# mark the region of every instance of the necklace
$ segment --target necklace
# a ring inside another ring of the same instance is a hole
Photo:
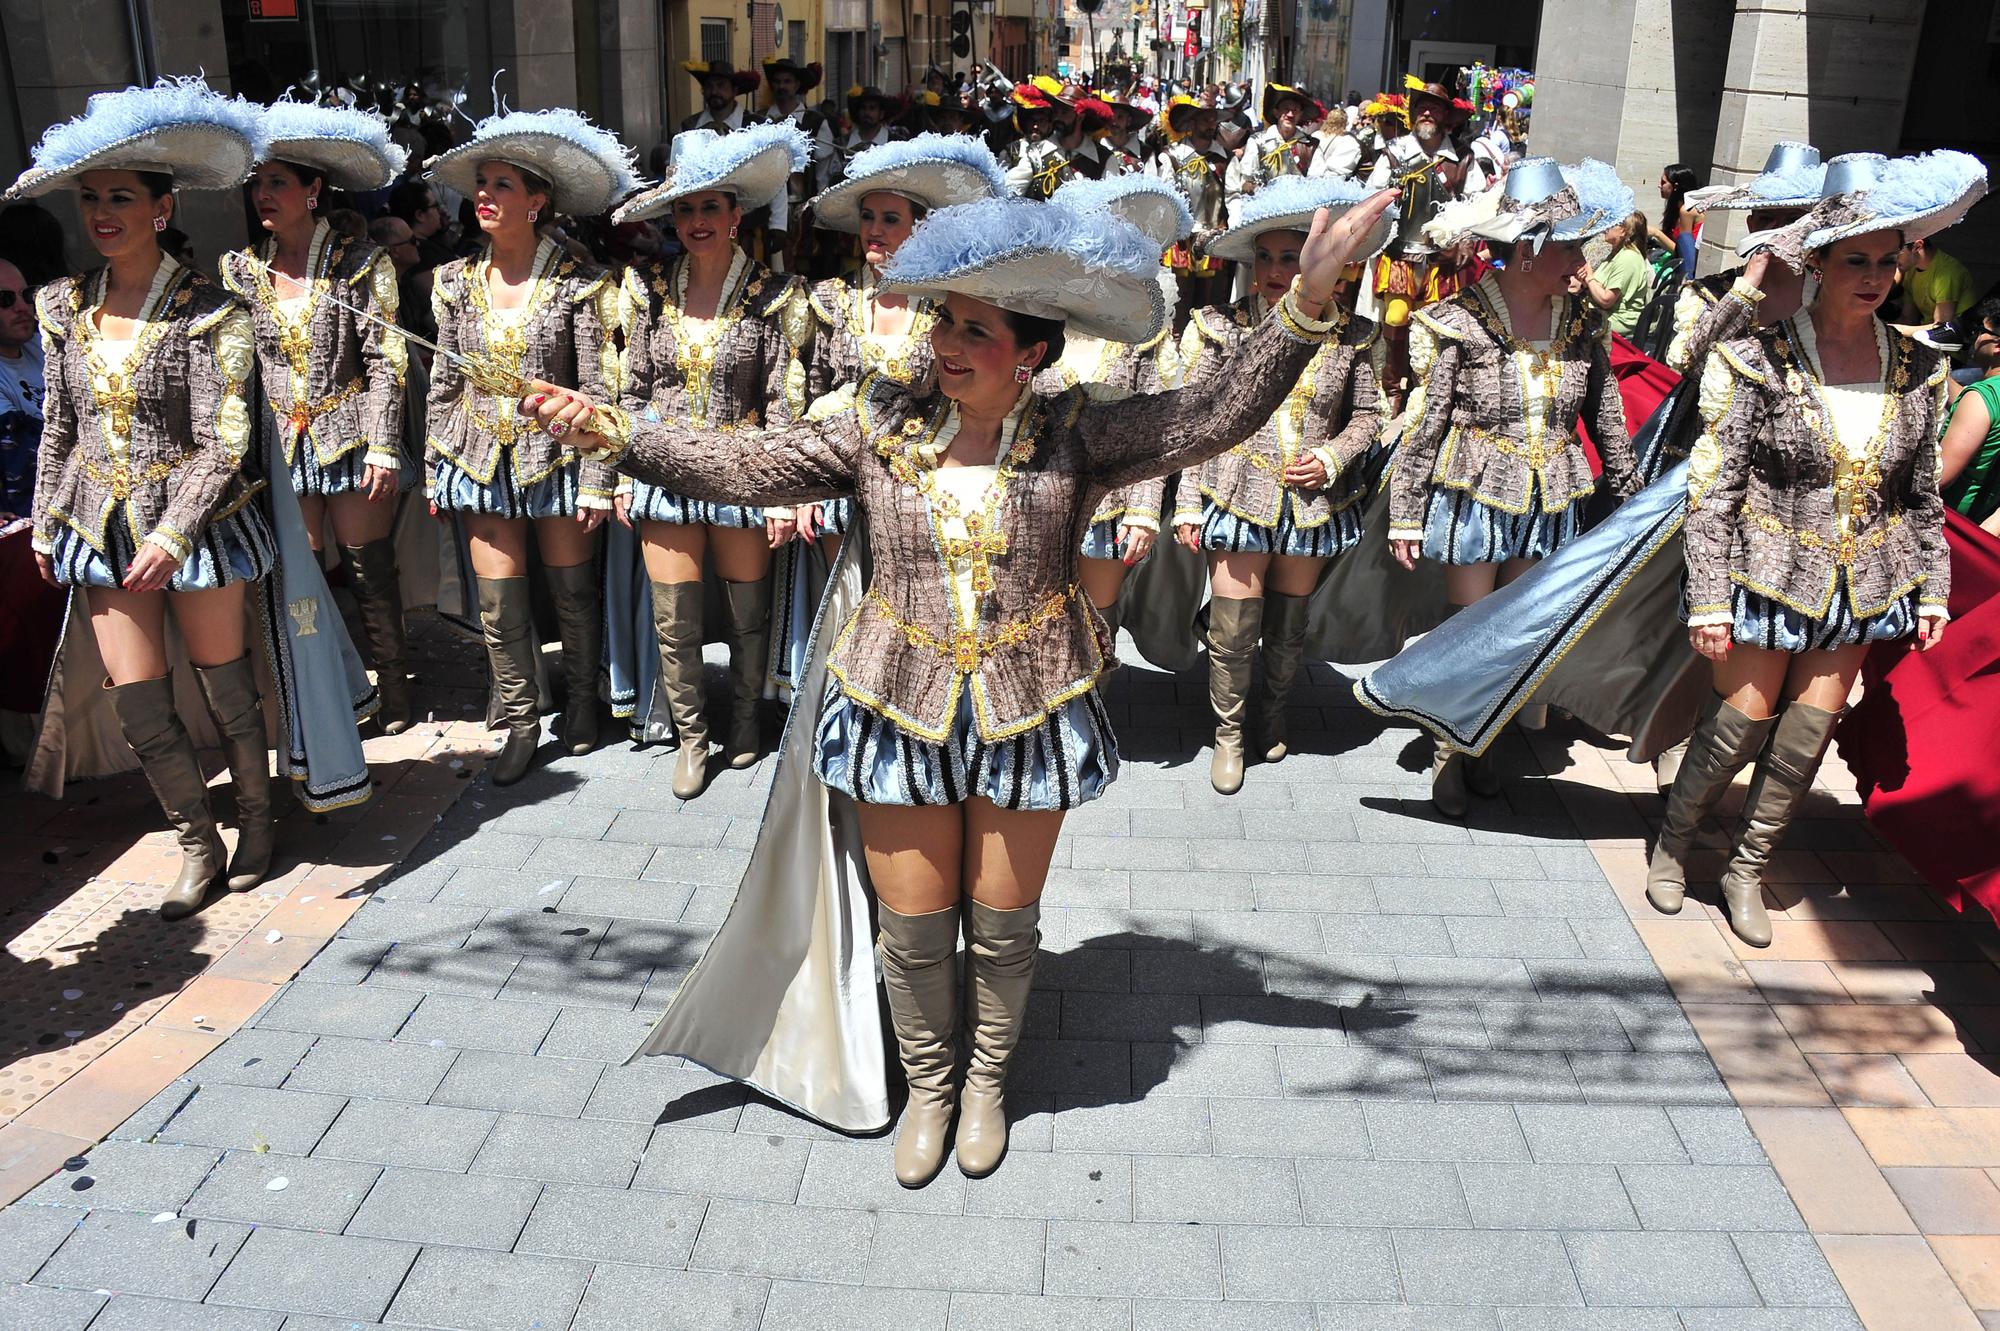
[[[1030,394],[1024,394],[1025,402],[1009,415],[1015,423],[1014,441],[1000,452],[993,480],[986,488],[978,511],[968,513],[955,495],[938,483],[935,474],[942,456],[937,440],[949,424],[955,433],[958,419],[956,403],[945,403],[928,422],[916,416],[905,421],[900,436],[889,436],[877,447],[886,457],[893,477],[917,490],[928,506],[938,547],[949,559],[971,560],[971,587],[976,598],[990,594],[996,588],[990,559],[1007,553],[1009,546],[999,514],[1017,468],[1033,458],[1041,421]],[[967,535],[960,537],[946,533],[945,524],[950,521],[961,523]]]
[[[689,417],[697,423],[707,424],[718,347],[740,315],[741,291],[749,260],[741,249],[734,249],[720,290],[714,317],[703,321],[685,313],[685,295],[691,268],[685,257],[675,266],[663,312],[673,335],[675,364],[680,373]]]
[[[134,380],[143,361],[165,335],[170,319],[192,300],[193,285],[179,282],[182,267],[170,257],[163,257],[138,316],[141,328],[119,369],[114,370],[103,361],[99,346],[102,336],[95,319],[109,293],[108,272],[100,277],[101,289],[96,300],[77,322],[77,339],[91,377],[91,394],[112,444],[115,463],[122,462],[138,401]]]
[[[293,377],[292,393],[295,398],[306,393],[312,346],[309,327],[318,304],[331,287],[330,271],[335,248],[329,242],[332,230],[324,223],[317,223],[311,239],[305,269],[307,277],[301,284],[306,296],[296,319],[289,318],[272,278],[270,265],[276,258],[277,238],[268,241],[252,274],[253,292],[259,306],[270,317],[277,329],[279,346]]]
[[[533,275],[528,296],[512,320],[502,320],[491,302],[487,272],[490,250],[466,265],[466,292],[476,314],[486,355],[500,374],[520,379],[527,350],[526,330],[555,286],[550,280],[558,252],[552,242],[544,239],[539,242],[532,266]],[[492,430],[501,447],[510,447],[521,437],[520,414],[496,400],[493,416],[475,418]]]
[[[1865,448],[1855,451],[1842,444],[1824,390],[1823,376],[1797,338],[1797,318],[1785,320],[1783,326],[1788,361],[1783,378],[1786,389],[1798,400],[1801,417],[1820,439],[1834,465],[1834,499],[1841,532],[1840,554],[1850,564],[1856,547],[1852,529],[1869,515],[1871,498],[1878,493],[1882,481],[1879,458],[1897,413],[1901,394],[1891,384],[1901,376],[1889,371],[1890,350],[1879,322],[1874,327],[1879,366],[1883,367],[1884,400],[1881,414]]]

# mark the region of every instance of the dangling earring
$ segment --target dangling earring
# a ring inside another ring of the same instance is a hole
[[[1017,383],[1026,384],[1030,381],[1034,373],[1030,366],[1023,364],[1017,366],[1014,372],[1014,377]]]
[[[1531,272],[1533,269],[1533,259],[1523,259],[1520,264],[1520,268],[1523,273]]]
[[[531,209],[526,212],[527,219],[532,225],[537,219],[539,210]]]
[[[737,238],[738,234],[738,225],[732,225],[729,234],[731,239]]]
[[[309,211],[315,211],[317,207],[317,196],[309,196],[306,202],[306,205]]]
[[[165,217],[156,217],[153,221],[153,228],[156,233],[163,233],[167,228],[168,222]]]

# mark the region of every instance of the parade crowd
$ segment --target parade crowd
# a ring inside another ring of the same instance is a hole
[[[1328,106],[1303,89],[977,82],[930,72],[913,98],[864,87],[811,106],[819,69],[773,58],[760,74],[691,62],[704,105],[647,159],[573,110],[498,111],[417,158],[367,111],[291,99],[260,107],[184,79],[105,95],[43,137],[0,216],[0,515],[30,525],[37,568],[89,625],[62,640],[27,775],[41,789],[137,760],[178,836],[184,864],[162,910],[171,919],[262,881],[272,861],[273,771],[315,810],[368,798],[362,728],[398,733],[417,718],[405,661],[401,505],[427,507],[484,636],[500,785],[528,775],[553,696],[565,754],[619,742],[672,744],[677,799],[765,756],[776,700],[811,709],[790,725],[760,852],[742,891],[789,905],[730,915],[710,955],[750,955],[779,912],[809,912],[839,862],[862,866],[874,916],[845,920],[847,957],[877,955],[909,1099],[896,1149],[901,1182],[993,1171],[1007,1149],[1003,1086],[1033,981],[1041,890],[1063,818],[1117,779],[1119,746],[1101,696],[1122,638],[1168,669],[1206,664],[1214,726],[1209,779],[1226,796],[1287,755],[1286,701],[1306,661],[1393,662],[1361,686],[1362,701],[1434,732],[1433,804],[1448,819],[1502,789],[1489,744],[1507,723],[1538,727],[1546,698],[1658,760],[1666,808],[1646,891],[1658,911],[1681,911],[1694,840],[1738,772],[1755,771],[1720,893],[1740,938],[1770,943],[1762,873],[1811,782],[1872,644],[1942,642],[1951,616],[1947,507],[1992,530],[2000,497],[2000,309],[1933,240],[1985,192],[1985,168],[1959,152],[1894,159],[1779,143],[1754,179],[1707,187],[1678,163],[1662,170],[1657,216],[1605,164],[1528,155],[1529,121],[1426,81]],[[881,1120],[884,1089],[820,1064],[842,1014],[723,965],[698,967],[642,1052],[687,1055],[840,1127]],[[202,273],[175,226],[183,192],[239,190],[262,236]],[[1696,278],[1700,226],[1730,211],[1746,220],[1736,268]],[[1665,404],[1638,420],[1620,389],[1628,370],[1658,361],[1681,377]],[[197,748],[227,759],[239,836],[227,854]],[[712,726],[701,652],[716,637],[729,651],[729,693]],[[326,589],[338,561],[359,608],[359,652]],[[75,225],[103,264],[73,277],[61,257]],[[1672,711],[1689,669],[1709,674],[1698,711]],[[562,646],[555,689],[543,677],[546,632]],[[1632,669],[1564,681],[1599,656]],[[33,203],[63,192],[76,217]]]

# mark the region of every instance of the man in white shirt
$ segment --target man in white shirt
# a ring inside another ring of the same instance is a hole
[[[802,272],[804,256],[798,252],[803,237],[801,212],[805,201],[826,187],[835,148],[833,132],[825,117],[805,104],[802,96],[820,83],[821,67],[816,63],[802,66],[788,58],[773,54],[764,61],[764,79],[771,98],[762,118],[769,123],[791,122],[799,127],[809,141],[809,159],[806,169],[791,176],[783,210],[773,203],[771,228],[770,265],[777,272]]]
[[[1231,203],[1280,177],[1303,174],[1295,149],[1303,134],[1302,125],[1318,111],[1314,101],[1301,90],[1273,81],[1266,86],[1262,106],[1264,126],[1249,137],[1240,156],[1230,165],[1226,190]]]
[[[31,515],[43,411],[43,353],[32,300],[22,273],[11,263],[0,259],[0,524]]]
[[[739,73],[728,62],[685,61],[682,67],[700,83],[703,95],[703,107],[683,120],[680,127],[683,132],[696,129],[709,129],[719,133],[728,133],[743,127],[749,121],[738,101],[745,92],[754,91],[761,79],[755,74],[747,71]]]

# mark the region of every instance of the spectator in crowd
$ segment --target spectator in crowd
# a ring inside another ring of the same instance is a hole
[[[431,309],[431,267],[422,263],[420,248],[408,223],[392,215],[378,218],[369,225],[369,238],[389,255],[397,276],[399,291],[398,322],[407,330],[427,340],[435,341],[435,325]]]
[[[1608,324],[1615,333],[1631,336],[1652,292],[1653,270],[1644,253],[1649,230],[1646,214],[1635,211],[1627,219],[1611,228],[1605,235],[1612,252],[1603,262],[1586,271],[1593,301],[1606,311]]]
[[[70,273],[65,254],[65,238],[62,225],[48,209],[36,202],[21,201],[0,209],[0,255],[4,255],[22,272],[30,292]]]
[[[389,213],[407,224],[417,244],[421,267],[429,269],[458,257],[447,229],[448,217],[431,185],[419,178],[411,178],[398,185],[390,194]]]
[[[354,241],[366,241],[368,237],[368,220],[361,212],[351,207],[335,207],[325,214],[326,222],[334,232]]]
[[[1926,240],[1917,240],[1904,247],[1901,260],[1904,297],[1904,322],[1917,325],[1948,324],[1961,311],[1970,309],[1977,297],[1971,277],[1964,264]]]
[[[16,264],[0,258],[0,526],[32,512],[36,465],[43,413],[43,355],[28,281]]]
[[[1676,254],[1681,277],[1690,281],[1695,275],[1700,227],[1699,214],[1684,214],[1683,201],[1688,192],[1699,187],[1701,181],[1694,169],[1680,162],[1664,167],[1658,186],[1663,205],[1661,224],[1649,230],[1652,241]]]
[[[1945,504],[1992,532],[2000,535],[2000,297],[1987,297],[1958,322],[1961,340],[1982,377],[1970,384],[1952,406],[1941,440],[1940,486]]]

